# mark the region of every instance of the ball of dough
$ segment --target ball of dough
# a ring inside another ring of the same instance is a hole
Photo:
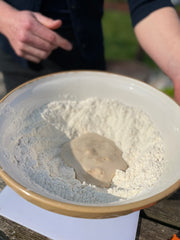
[[[128,167],[127,163],[122,159],[122,151],[116,146],[114,142],[106,138],[95,133],[87,133],[70,141],[70,142],[66,143],[62,146],[61,153],[61,158],[66,162],[68,166],[74,168],[76,174],[76,178],[80,180],[81,182],[85,181],[86,183],[95,185],[101,187],[109,187],[113,178],[115,174],[116,169],[119,169],[125,171]]]

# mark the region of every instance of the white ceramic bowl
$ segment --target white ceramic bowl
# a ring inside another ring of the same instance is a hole
[[[170,98],[163,93],[140,81],[123,76],[105,72],[91,71],[72,71],[48,75],[33,80],[17,88],[1,100],[0,107],[0,175],[8,185],[24,198],[37,205],[51,211],[67,215],[86,218],[104,218],[118,216],[130,213],[137,210],[150,206],[169,195],[179,188],[180,184],[180,107]],[[22,108],[26,109],[27,113],[35,107],[37,107],[56,99],[59,94],[71,94],[75,96],[79,99],[84,99],[89,97],[114,98],[125,104],[140,108],[150,115],[152,120],[157,126],[162,134],[165,144],[165,158],[168,162],[167,166],[158,183],[153,187],[151,191],[144,194],[118,204],[104,206],[91,206],[74,203],[61,202],[51,199],[37,191],[30,191],[31,188],[25,180],[21,179],[19,169],[8,160],[6,153],[3,152],[4,139],[6,139],[6,129],[12,120],[12,116],[8,114],[8,107],[15,109],[16,113]]]

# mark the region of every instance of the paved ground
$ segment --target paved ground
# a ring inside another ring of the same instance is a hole
[[[111,61],[107,63],[107,71],[108,71],[124,75],[129,76],[136,79],[146,82],[155,87],[159,89],[163,89],[167,88],[172,87],[172,83],[167,76],[158,69],[156,70],[150,68],[146,65],[138,61],[128,61],[124,62],[118,61]]]

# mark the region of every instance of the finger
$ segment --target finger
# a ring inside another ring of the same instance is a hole
[[[25,37],[21,38],[22,43],[24,43],[23,47],[22,48],[27,45],[29,45],[35,48],[46,51],[51,51],[57,48],[57,46],[53,43],[51,43],[31,33],[32,34],[28,34],[28,36],[23,36]]]
[[[71,42],[64,38],[59,35],[51,30],[47,29],[49,31],[45,31],[47,32],[43,34],[43,33],[39,36],[43,39],[51,44],[56,45],[54,46],[59,47],[63,48],[63,49],[68,51],[72,50],[72,46],[73,47],[71,43]]]
[[[29,56],[33,56],[36,59],[44,60],[45,59],[50,55],[52,51],[46,51],[39,49],[33,47],[29,45],[25,45],[22,52],[21,53],[21,57],[26,58],[24,57],[31,55]]]
[[[72,46],[71,42],[66,39],[55,33],[56,37],[55,35],[55,39],[54,44],[58,47],[64,48],[63,49],[68,51],[72,50],[73,46]]]
[[[34,15],[39,22],[46,27],[50,29],[56,29],[60,27],[61,27],[62,23],[62,21],[60,19],[56,20],[50,18],[45,16],[40,13],[34,13]]]
[[[180,105],[180,88],[178,91],[175,87],[175,91],[174,96],[176,102]]]
[[[38,21],[37,24],[34,25],[33,29],[31,29],[31,32],[35,35],[50,43],[62,48],[65,50],[72,50],[72,44],[66,39],[62,37],[53,31],[49,29],[40,23]]]
[[[29,53],[24,53],[24,57],[23,58],[29,61],[36,63],[40,63],[41,61],[41,59],[32,55],[28,54]]]

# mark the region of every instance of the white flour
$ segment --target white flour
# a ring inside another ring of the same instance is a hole
[[[32,182],[32,186],[35,184],[46,195],[58,200],[64,199],[69,201],[92,204],[107,203],[126,200],[151,189],[153,185],[157,182],[165,166],[164,155],[163,142],[159,132],[146,114],[140,110],[122,104],[115,100],[90,98],[82,101],[68,100],[54,101],[34,111],[16,126],[18,130],[16,139],[13,139],[14,156],[13,161],[22,171],[27,178]],[[103,189],[80,182],[75,178],[75,173],[73,169],[66,166],[60,158],[61,145],[69,140],[88,132],[95,132],[114,141],[119,148],[123,151],[123,158],[128,163],[129,167],[126,172],[117,170],[110,189]]]

